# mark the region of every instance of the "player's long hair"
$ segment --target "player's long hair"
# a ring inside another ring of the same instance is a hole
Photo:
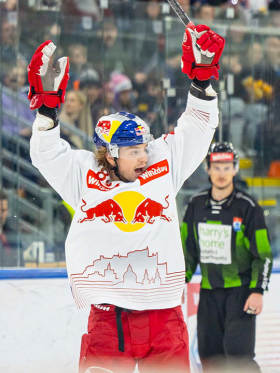
[[[107,150],[106,147],[99,147],[94,150],[94,154],[99,166],[105,168],[105,169],[109,174],[111,176],[113,171],[112,164],[111,166],[106,157]]]

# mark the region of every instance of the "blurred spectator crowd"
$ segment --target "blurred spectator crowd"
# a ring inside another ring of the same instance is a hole
[[[62,125],[63,136],[75,147],[80,148],[86,145],[78,131],[72,132],[73,127],[91,137],[98,118],[104,114],[121,110],[134,112],[148,122],[155,137],[173,129],[180,112],[184,109],[188,80],[180,73],[180,39],[184,29],[177,19],[170,20],[170,15],[174,16],[166,1],[145,0],[83,0],[38,0],[22,2],[15,0],[1,1],[1,41],[0,48],[1,70],[1,84],[9,90],[2,93],[2,103],[6,110],[15,110],[22,120],[15,124],[15,119],[2,114],[2,126],[6,130],[24,137],[30,136],[30,125],[34,115],[28,109],[26,99],[27,85],[26,72],[27,64],[37,46],[45,40],[52,39],[57,45],[57,57],[67,54],[70,58],[70,80],[65,104],[60,113],[61,122],[68,124],[67,128]],[[264,160],[264,168],[255,170],[266,174],[272,161],[280,159],[278,112],[280,61],[280,36],[278,31],[280,23],[280,2],[275,0],[200,0],[179,0],[182,7],[196,23],[205,23],[224,35],[227,41],[222,63],[221,75],[224,80],[226,97],[222,100],[223,124],[223,137],[232,141],[244,156],[257,157],[260,153]]]
[[[25,103],[27,89],[26,70],[28,62],[37,46],[44,40],[51,39],[57,44],[57,57],[67,54],[70,58],[70,79],[66,101],[60,115],[61,122],[69,124],[70,128],[62,128],[63,136],[74,146],[78,148],[85,146],[82,139],[70,130],[75,127],[91,137],[97,120],[101,115],[120,110],[135,112],[150,124],[152,133],[156,137],[167,131],[172,130],[180,113],[184,108],[187,80],[180,72],[180,38],[183,32],[182,25],[176,21],[171,22],[166,16],[172,15],[166,2],[157,0],[142,1],[128,0],[116,1],[38,0],[22,2],[15,0],[1,1],[1,83],[16,94],[12,96],[4,92],[1,99],[6,110],[16,107],[18,115],[31,124],[32,116]],[[207,0],[180,0],[182,7],[196,22],[208,24],[226,37],[227,41],[222,64],[222,76],[227,84],[228,97],[223,104],[224,137],[232,140],[241,151],[250,156],[264,152],[268,143],[270,151],[266,155],[266,170],[273,159],[280,159],[278,141],[278,109],[280,50],[280,35],[275,31],[280,24],[280,1],[256,0]],[[19,124],[3,115],[3,128],[27,138],[30,134],[30,127]],[[176,95],[169,94],[169,87],[176,88]]]
[[[0,3],[0,92],[3,100],[0,108],[1,138],[3,148],[10,154],[17,154],[24,161],[29,162],[28,146],[23,145],[31,137],[31,127],[35,114],[29,110],[27,72],[27,66],[36,48],[44,41],[50,39],[57,45],[56,58],[66,55],[70,57],[70,77],[65,103],[59,112],[62,137],[68,140],[74,148],[92,148],[91,138],[99,116],[118,111],[126,111],[136,113],[148,123],[155,138],[174,129],[178,117],[185,107],[189,82],[180,70],[181,47],[180,42],[183,32],[183,25],[176,17],[166,1],[154,0],[7,0]],[[220,93],[223,139],[232,141],[242,157],[254,159],[254,175],[280,176],[280,167],[271,172],[271,163],[280,161],[280,101],[280,0],[178,0],[193,22],[207,24],[226,38],[226,46],[221,63],[221,82],[215,84]],[[40,176],[33,173],[26,167],[21,175],[41,186],[46,186]],[[9,157],[1,162],[12,170],[19,169]],[[20,196],[32,200],[25,188],[21,188]],[[5,182],[4,188],[12,187],[11,182]]]

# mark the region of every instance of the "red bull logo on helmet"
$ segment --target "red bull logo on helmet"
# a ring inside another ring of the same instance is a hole
[[[145,127],[142,125],[138,125],[135,130],[136,135],[139,136],[146,134],[146,132],[147,132]]]
[[[166,212],[169,206],[168,195],[165,198],[165,203],[163,204],[150,198],[146,198],[140,193],[132,191],[125,192],[122,192],[116,195],[111,199],[106,200],[96,204],[93,206],[89,206],[85,200],[82,200],[83,204],[80,208],[84,215],[78,222],[81,223],[98,220],[104,223],[113,223],[116,227],[125,232],[133,232],[142,228],[147,224],[151,225],[158,221],[170,222],[171,219]]]
[[[110,143],[112,137],[122,123],[120,120],[117,120],[113,118],[109,119],[103,119],[103,121],[101,117],[101,119],[98,123],[95,130],[99,137],[106,143]]]
[[[110,130],[111,126],[111,121],[107,120],[103,120],[98,122],[97,127],[102,135],[103,134],[109,135]]]

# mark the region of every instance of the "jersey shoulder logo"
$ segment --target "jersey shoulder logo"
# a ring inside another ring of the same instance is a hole
[[[138,178],[140,181],[140,185],[143,185],[153,180],[163,176],[169,173],[169,165],[167,160],[166,159],[164,160],[159,162],[152,165],[147,168],[145,172],[141,174]]]
[[[239,217],[233,217],[233,230],[236,232],[241,231],[241,227],[243,219]]]

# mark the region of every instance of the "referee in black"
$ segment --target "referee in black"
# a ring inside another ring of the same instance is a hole
[[[256,316],[261,313],[263,305],[263,292],[267,289],[272,266],[272,254],[267,230],[262,209],[252,197],[237,188],[234,183],[234,177],[238,171],[238,155],[230,142],[220,142],[211,144],[206,160],[211,188],[193,196],[187,208],[181,228],[182,239],[185,254],[186,270],[186,282],[190,281],[199,263],[202,276],[197,321],[198,349],[204,372],[224,373],[229,372],[239,373],[260,372],[260,368],[254,360]]]

